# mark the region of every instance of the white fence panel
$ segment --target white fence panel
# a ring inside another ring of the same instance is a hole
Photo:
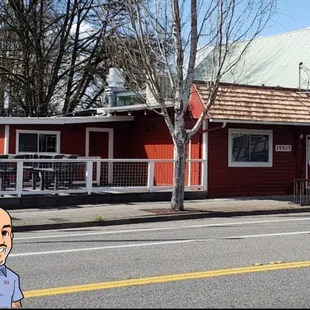
[[[75,159],[0,159],[0,193],[1,197],[10,197],[28,195],[61,194],[80,193],[85,193],[87,194],[105,192],[148,192],[171,191],[173,186],[173,160],[169,159],[103,159],[88,157],[79,157]],[[203,190],[204,180],[202,167],[207,164],[202,160],[193,159],[187,161],[186,165],[185,184],[185,190]]]

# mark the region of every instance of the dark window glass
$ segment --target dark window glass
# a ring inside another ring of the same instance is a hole
[[[232,133],[232,161],[235,162],[249,162],[250,159],[249,154],[249,135],[245,134],[234,133],[233,135]]]
[[[250,161],[253,162],[268,162],[269,160],[269,136],[267,135],[251,135],[251,150]]]
[[[269,136],[267,135],[243,134],[241,133],[232,133],[232,162],[269,162]]]
[[[49,153],[47,152],[55,153],[56,151],[57,136],[53,134],[39,134],[39,152],[44,152]]]
[[[37,152],[37,142],[38,136],[37,134],[27,133],[20,133],[19,136],[19,146],[18,151],[21,152]]]

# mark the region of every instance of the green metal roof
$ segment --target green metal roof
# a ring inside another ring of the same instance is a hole
[[[228,83],[234,83],[246,85],[250,85],[292,88],[299,88],[299,81],[301,81],[301,88],[310,90],[310,28],[300,30],[267,37],[256,38],[250,44],[245,53],[235,67],[228,72],[222,77],[221,82]],[[211,80],[214,74],[213,70],[214,68],[212,60],[214,52],[210,51],[210,47],[206,47],[199,52],[198,57],[200,61],[196,66],[194,80]],[[225,62],[225,67],[228,68],[240,55],[248,41],[244,41],[233,44],[230,52]],[[299,65],[302,61],[305,69],[301,71],[301,79],[299,79]]]

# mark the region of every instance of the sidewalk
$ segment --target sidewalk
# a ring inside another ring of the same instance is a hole
[[[81,205],[46,208],[20,209],[8,210],[13,220],[13,228],[15,232],[49,229],[55,229],[96,226],[100,225],[104,226],[135,223],[175,220],[206,218],[209,217],[224,217],[266,214],[294,213],[299,212],[310,212],[310,206],[301,206],[293,203],[292,196],[276,196],[272,197],[253,197],[243,198],[221,199],[185,200],[185,211],[171,211],[169,202],[150,202],[136,203],[114,204]]]

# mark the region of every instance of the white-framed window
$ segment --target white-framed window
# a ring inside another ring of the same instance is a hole
[[[60,131],[45,131],[23,130],[16,130],[16,153],[36,153],[40,154],[41,153],[45,154],[56,153],[60,153]]]
[[[272,130],[263,130],[241,129],[228,129],[228,167],[272,167],[273,141],[273,137]]]

